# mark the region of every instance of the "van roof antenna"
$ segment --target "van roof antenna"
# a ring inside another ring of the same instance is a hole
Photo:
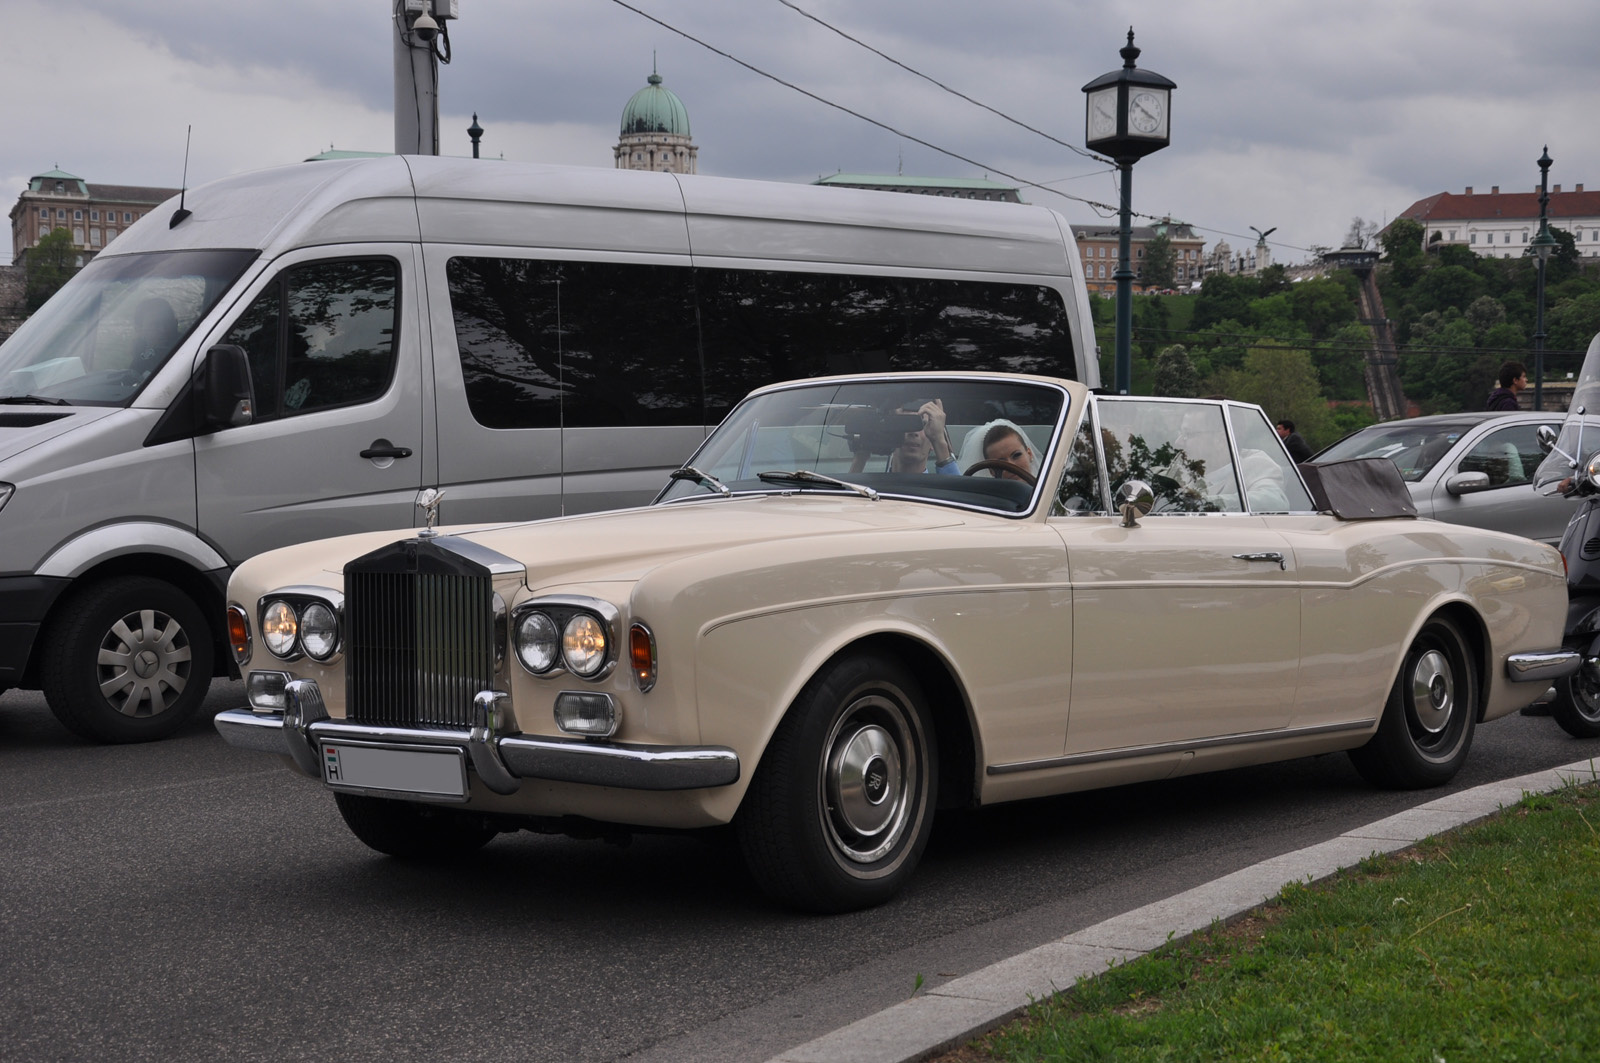
[[[192,212],[184,207],[186,195],[187,175],[187,165],[189,156],[190,138],[192,134],[192,123],[186,129],[185,161],[184,159],[182,186],[180,190],[180,206],[174,213],[169,222],[169,229],[174,228],[187,218],[191,216]]]

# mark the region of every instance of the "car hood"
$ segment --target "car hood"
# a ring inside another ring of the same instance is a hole
[[[653,569],[676,560],[756,543],[772,544],[791,539],[813,540],[826,536],[901,534],[911,530],[958,526],[968,522],[972,515],[926,503],[829,496],[769,496],[711,499],[523,523],[438,528],[438,535],[469,540],[526,566],[526,585],[536,593],[573,582],[634,581]],[[339,585],[346,562],[417,532],[397,530],[299,544],[261,554],[245,562],[235,575],[258,591],[299,582]]]
[[[0,463],[39,445],[121,411],[117,407],[91,406],[66,407],[49,405],[24,405],[0,404]]]

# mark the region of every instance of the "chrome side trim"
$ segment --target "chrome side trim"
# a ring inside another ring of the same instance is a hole
[[[1582,664],[1582,655],[1576,650],[1560,650],[1512,654],[1506,658],[1506,676],[1513,682],[1547,682],[1574,674]]]
[[[630,789],[658,791],[697,789],[731,785],[741,778],[739,756],[732,748],[716,746],[639,746],[580,739],[541,738],[514,734],[483,743],[507,770],[505,780],[537,779]],[[446,746],[466,750],[485,785],[494,790],[479,764],[472,735],[463,731],[400,728],[346,723],[342,720],[320,719],[301,731],[287,723],[288,714],[256,713],[244,708],[219,712],[214,721],[219,733],[229,744],[241,748],[296,757],[295,748],[302,749],[317,771],[307,773],[320,779],[320,765],[315,756],[316,743],[323,739],[356,740],[371,744],[407,747]]]
[[[1370,730],[1377,725],[1378,719],[1245,733],[1144,746],[1087,752],[1040,760],[987,766],[986,775],[999,775],[1140,758],[1225,746],[1248,745],[1291,738],[1300,738],[1325,734]]]

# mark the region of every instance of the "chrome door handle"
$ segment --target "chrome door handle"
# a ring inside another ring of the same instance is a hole
[[[1232,556],[1236,559],[1252,562],[1274,562],[1278,564],[1281,570],[1286,570],[1286,560],[1281,553],[1274,551],[1267,552],[1239,553]]]

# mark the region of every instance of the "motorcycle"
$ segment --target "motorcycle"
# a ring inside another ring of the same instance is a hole
[[[1585,414],[1591,410],[1600,415],[1600,334],[1590,343],[1570,405],[1559,432],[1546,426],[1539,429],[1539,444],[1545,455],[1534,476],[1534,489],[1545,494],[1559,493],[1580,499],[1558,546],[1566,564],[1569,601],[1563,639],[1564,648],[1578,651],[1583,659],[1578,671],[1555,682],[1556,697],[1550,706],[1550,714],[1567,733],[1578,738],[1600,737],[1600,419]]]

